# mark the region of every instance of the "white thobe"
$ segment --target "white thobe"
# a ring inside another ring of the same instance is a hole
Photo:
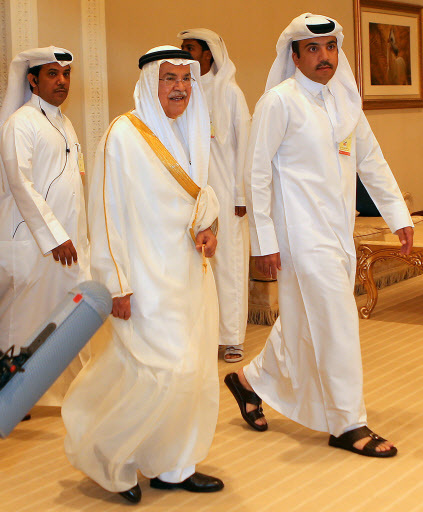
[[[49,104],[36,95],[32,95],[31,99],[5,122],[0,132],[0,324],[1,337],[0,349],[4,351],[14,344],[16,354],[21,346],[29,344],[35,329],[46,319],[48,315],[76,284],[90,278],[89,267],[89,256],[83,188],[78,165],[79,144],[71,122],[61,113],[59,108]],[[40,402],[44,405],[59,405],[71,381],[83,365],[79,358],[73,362]],[[78,263],[68,267],[54,260],[50,251],[70,238],[78,253]]]
[[[310,428],[338,436],[351,426],[366,423],[362,386],[362,371],[357,312],[353,293],[356,262],[353,234],[355,215],[356,170],[392,231],[413,224],[399,189],[363,113],[351,137],[350,149],[342,154],[334,138],[331,117],[336,114],[330,91],[330,82],[325,86],[311,81],[298,70],[294,76],[267,92],[258,103],[253,120],[247,182],[252,191],[250,208],[252,255],[266,255],[280,251],[282,268],[278,275],[280,315],[263,350],[245,370],[246,377],[258,395],[272,407],[286,416]]]
[[[226,96],[220,100],[231,112],[231,125],[224,143],[219,141],[217,130],[212,119],[220,113],[212,110],[214,90],[213,84],[214,76],[213,67],[209,72],[201,77],[201,84],[206,95],[211,121],[212,134],[208,182],[215,191],[220,203],[218,245],[215,255],[211,260],[219,298],[219,345],[238,345],[244,342],[248,311],[248,285],[249,251],[248,221],[246,217],[235,216],[235,206],[245,206],[244,177],[244,168],[250,125],[250,115],[243,93],[235,83],[229,82],[226,92]]]
[[[112,493],[124,491],[137,484],[137,469],[150,478],[169,472],[184,474],[184,470],[206,458],[215,430],[218,408],[217,344],[218,340],[218,306],[213,274],[209,264],[207,273],[203,272],[202,257],[196,250],[188,228],[195,209],[195,201],[170,174],[143,138],[126,117],[121,117],[112,127],[106,146],[104,167],[104,137],[99,147],[89,190],[89,223],[91,235],[91,260],[93,277],[106,285],[114,297],[131,294],[131,316],[128,321],[111,317],[112,339],[104,338],[102,350],[94,349],[94,356],[75,380],[64,402],[62,413],[67,432],[65,447],[70,462]],[[217,202],[210,201],[204,227],[210,226],[218,212]]]

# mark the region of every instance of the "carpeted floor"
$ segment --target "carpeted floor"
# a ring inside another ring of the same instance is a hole
[[[19,425],[7,440],[0,440],[0,512],[37,512],[58,511],[110,512],[134,509],[162,512],[184,511],[189,512],[410,512],[423,511],[423,450],[421,439],[423,428],[423,275],[386,288],[380,292],[378,305],[370,320],[360,320],[365,381],[365,396],[371,428],[396,442],[400,454],[392,460],[379,460],[362,457],[328,447],[326,434],[313,432],[290,421],[265,406],[270,428],[265,434],[252,431],[241,420],[236,404],[226,388],[222,385],[219,419],[215,439],[208,457],[197,469],[221,477],[227,486],[221,493],[197,495],[182,491],[162,491],[149,489],[148,481],[139,476],[144,498],[139,506],[127,505],[119,496],[108,493],[69,465],[63,451],[64,431],[58,409],[34,408],[32,420]],[[270,327],[249,325],[247,339],[247,361],[260,351]],[[235,370],[241,363],[229,365],[219,360],[221,381],[227,372]],[[362,296],[356,300],[361,305],[366,298]]]

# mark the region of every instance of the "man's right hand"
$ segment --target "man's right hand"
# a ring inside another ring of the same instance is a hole
[[[114,317],[126,320],[130,319],[131,313],[131,309],[130,300],[131,294],[121,297],[117,297],[113,298],[113,303],[112,312],[111,312]]]
[[[255,265],[256,269],[266,277],[276,279],[277,275],[277,270],[281,270],[281,264],[280,253],[276,253],[263,256],[255,256]]]
[[[409,255],[410,254],[413,247],[413,237],[414,231],[412,227],[408,226],[407,226],[396,231],[395,233],[399,238],[401,245],[402,243],[401,251],[400,249],[401,254]]]
[[[53,258],[57,261],[61,261],[62,265],[66,265],[70,266],[72,265],[72,261],[77,262],[77,252],[71,240],[68,240],[52,250]]]
[[[217,245],[217,240],[211,229],[207,227],[207,229],[200,232],[197,235],[195,243],[196,243],[196,250],[201,253],[203,244],[205,247],[205,256],[210,259],[215,253]]]

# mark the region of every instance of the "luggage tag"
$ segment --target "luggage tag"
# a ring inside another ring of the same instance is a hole
[[[343,141],[339,144],[339,154],[350,156],[351,154],[352,135],[351,135],[348,137]]]

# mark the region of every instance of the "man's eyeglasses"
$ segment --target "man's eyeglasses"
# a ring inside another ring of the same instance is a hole
[[[194,77],[190,76],[183,77],[182,79],[177,79],[176,77],[172,76],[167,76],[163,78],[159,78],[160,81],[163,81],[166,86],[172,86],[176,85],[176,83],[180,82],[187,86],[192,85],[195,81]]]

